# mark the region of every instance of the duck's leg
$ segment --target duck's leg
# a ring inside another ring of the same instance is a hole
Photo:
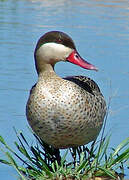
[[[45,159],[44,159],[47,164],[49,165],[55,161],[57,160],[58,164],[61,164],[61,158],[59,149],[55,149],[55,148],[49,145],[42,140],[36,135],[35,136],[38,140],[42,147],[44,151],[45,152],[41,154],[43,154]]]
[[[48,153],[49,153],[48,159],[49,161],[49,163],[51,163],[55,161],[57,161],[59,165],[61,164],[61,160],[60,151],[59,149],[56,149],[50,146],[48,146],[50,147],[44,150]]]
[[[77,149],[78,148],[74,147],[69,149],[71,154],[74,161],[73,162],[75,168],[76,163],[76,159]]]
[[[61,165],[61,161],[60,150],[59,149],[55,149],[54,147],[53,153],[54,151],[55,160],[57,160],[58,164]]]
[[[82,146],[78,146],[77,150],[79,161],[80,163],[81,154],[83,151]]]

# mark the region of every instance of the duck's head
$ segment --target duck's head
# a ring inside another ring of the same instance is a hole
[[[77,51],[74,43],[72,39],[66,34],[62,32],[56,31],[52,31],[45,34],[39,39],[35,49],[34,58],[35,56],[35,62],[36,68],[38,73],[43,70],[45,66],[49,64],[50,65],[53,67],[54,67],[55,63],[61,61],[65,61],[70,62],[79,66],[86,69],[91,70],[96,70],[97,72],[97,68],[93,65],[89,63],[83,59],[81,57]]]

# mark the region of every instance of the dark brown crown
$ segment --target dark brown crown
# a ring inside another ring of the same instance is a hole
[[[46,33],[38,40],[35,50],[35,54],[37,50],[41,45],[42,45],[46,43],[54,42],[59,44],[63,44],[63,45],[72,49],[76,49],[76,48],[73,41],[71,37],[70,37],[66,34],[62,32],[58,31],[51,31]]]

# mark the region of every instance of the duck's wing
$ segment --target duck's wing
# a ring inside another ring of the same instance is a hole
[[[63,79],[74,82],[76,84],[85,90],[93,95],[97,93],[98,94],[102,95],[100,89],[96,83],[96,82],[89,78],[90,77],[80,76],[70,76],[66,77]]]

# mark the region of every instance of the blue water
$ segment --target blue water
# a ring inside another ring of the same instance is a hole
[[[73,39],[81,56],[86,59],[99,68],[99,72],[90,72],[68,63],[58,63],[56,66],[56,71],[60,76],[77,75],[87,75],[94,79],[99,85],[108,104],[110,96],[111,98],[111,104],[105,132],[112,134],[110,146],[115,147],[124,139],[129,136],[129,2],[126,0],[117,1],[117,0],[69,0],[34,0],[4,0],[0,2],[0,80],[0,133],[12,148],[14,148],[13,142],[17,139],[16,138],[13,128],[14,125],[17,130],[22,130],[25,135],[33,141],[30,133],[28,130],[28,124],[25,115],[25,108],[30,88],[37,81],[37,76],[34,65],[33,52],[38,38],[47,31],[56,30],[60,30],[69,34]],[[5,180],[13,180],[18,176],[13,169],[0,164],[0,179]],[[129,170],[125,172],[129,177]],[[0,153],[0,157],[4,158],[2,153]]]

